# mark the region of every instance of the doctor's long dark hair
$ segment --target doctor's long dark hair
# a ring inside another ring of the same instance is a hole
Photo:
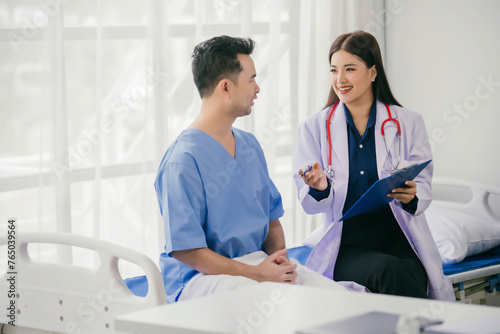
[[[362,31],[355,31],[355,32],[344,34],[340,36],[332,43],[329,54],[329,63],[331,62],[331,58],[334,53],[340,50],[345,51],[359,58],[370,68],[375,65],[377,72],[377,76],[375,82],[372,83],[372,89],[374,98],[383,103],[386,104],[401,106],[399,102],[394,97],[392,93],[383,67],[381,54],[379,46],[374,36],[369,33]],[[325,108],[336,103],[339,99],[332,87],[330,87],[330,91]]]

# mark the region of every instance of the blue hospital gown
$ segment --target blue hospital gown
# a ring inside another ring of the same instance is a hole
[[[164,224],[165,236],[165,252],[161,254],[160,265],[169,302],[176,302],[184,286],[199,272],[169,256],[172,251],[207,247],[218,254],[230,258],[239,257],[261,249],[268,232],[270,221],[280,218],[284,213],[281,196],[269,176],[264,154],[257,140],[252,134],[233,128],[236,145],[235,158],[217,141],[202,131],[195,129],[185,129],[168,149],[161,162],[155,182],[155,187]]]

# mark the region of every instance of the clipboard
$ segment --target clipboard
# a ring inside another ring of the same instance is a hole
[[[371,186],[349,210],[344,214],[340,220],[341,221],[348,219],[376,208],[391,202],[393,198],[386,196],[394,189],[403,186],[406,182],[414,179],[432,160],[428,160],[428,161],[418,164],[406,167],[393,173],[386,178],[380,179]]]

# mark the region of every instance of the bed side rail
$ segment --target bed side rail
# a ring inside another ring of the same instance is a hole
[[[18,233],[16,241],[16,299],[16,325],[61,333],[114,333],[114,316],[166,303],[166,297],[162,278],[158,268],[146,255],[119,245],[88,237],[61,233]],[[99,265],[95,268],[86,268],[78,265],[61,263],[34,261],[29,253],[28,245],[50,244],[84,248],[95,252],[99,258]],[[134,263],[145,272],[149,284],[148,294],[144,297],[137,297],[129,290],[123,281],[118,268],[119,259]],[[8,323],[9,319],[4,319],[7,314],[3,311],[0,315],[0,323]],[[7,245],[7,235],[0,235],[0,245]],[[0,284],[11,284],[6,280],[10,277],[3,277]],[[9,276],[8,270],[4,276]]]

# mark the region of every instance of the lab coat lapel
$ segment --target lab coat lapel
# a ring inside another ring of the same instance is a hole
[[[347,134],[347,129],[345,113],[344,105],[343,103],[339,103],[334,112],[334,114],[331,120],[330,128],[331,132],[332,144],[334,154],[333,165],[334,171],[338,168],[342,170],[347,172],[349,167],[348,151]]]
[[[388,113],[384,104],[378,101],[377,102],[377,114],[375,128],[376,149],[377,155],[377,162],[378,172],[379,178],[383,177],[382,172],[385,170],[390,168],[389,157],[387,153],[385,144],[384,143],[384,139],[381,133],[382,123],[389,117]],[[384,127],[385,131],[385,137],[387,148],[390,152],[394,152],[394,148],[392,146],[398,142],[395,139],[397,135],[397,127],[395,123],[391,121],[386,123]],[[392,117],[398,120],[398,116],[392,107],[390,108]]]

